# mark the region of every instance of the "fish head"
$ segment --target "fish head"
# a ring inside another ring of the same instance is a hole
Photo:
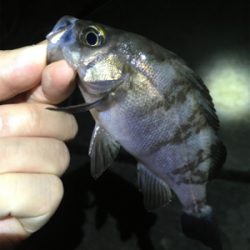
[[[62,59],[65,59],[71,67],[73,67],[77,72],[80,80],[79,85],[81,92],[99,96],[111,91],[122,83],[125,79],[127,75],[124,58],[118,49],[124,41],[121,39],[122,35],[122,31],[118,30],[90,21],[80,20],[74,17],[69,16],[65,16],[58,21],[51,32],[47,35],[48,45],[48,63]]]

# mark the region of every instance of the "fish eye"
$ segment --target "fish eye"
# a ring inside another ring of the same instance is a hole
[[[97,33],[92,31],[90,31],[86,33],[85,38],[86,41],[88,45],[92,46],[96,46],[99,42],[99,37]]]
[[[81,35],[80,36],[80,41],[85,45],[92,47],[97,47],[102,45],[104,41],[104,37],[105,37],[104,33],[102,29],[94,26],[90,26],[90,27],[83,31]]]

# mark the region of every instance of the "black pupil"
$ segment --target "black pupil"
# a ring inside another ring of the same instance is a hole
[[[87,32],[86,39],[87,43],[91,46],[93,46],[97,44],[98,39],[97,34],[96,34],[93,32],[89,32],[88,34]]]

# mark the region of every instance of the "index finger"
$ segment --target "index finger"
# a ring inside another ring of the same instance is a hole
[[[47,43],[41,43],[36,45],[35,45],[7,51],[0,51],[0,101],[2,101],[18,95],[18,94],[33,88],[41,81],[42,72],[46,64],[46,55]]]

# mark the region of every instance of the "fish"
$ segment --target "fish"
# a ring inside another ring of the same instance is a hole
[[[91,21],[83,20],[70,16],[64,16],[56,24],[52,30],[47,36],[48,46],[47,55],[48,63],[63,59],[77,72],[77,84],[86,103],[68,107],[50,108],[51,110],[62,111],[73,113],[90,111],[95,121],[95,126],[90,143],[89,151],[91,167],[91,174],[96,180],[113,164],[121,146],[137,160],[138,189],[143,193],[145,209],[151,210],[167,205],[172,199],[173,193],[177,196],[182,206],[183,214],[181,219],[183,231],[188,237],[199,240],[213,249],[218,250],[223,249],[218,235],[219,231],[213,220],[213,210],[207,202],[206,193],[206,186],[212,174],[221,168],[226,158],[226,149],[219,135],[219,122],[212,99],[207,88],[200,77],[177,55],[147,38],[137,34],[121,30]],[[209,235],[201,236],[199,228],[206,228]]]

